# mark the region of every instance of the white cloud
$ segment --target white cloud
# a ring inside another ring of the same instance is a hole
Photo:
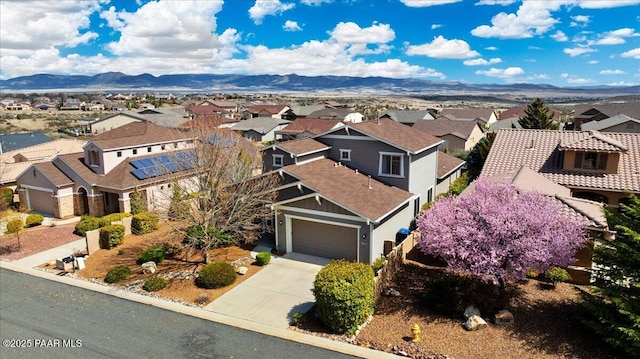
[[[287,20],[283,26],[283,29],[286,31],[301,31],[302,29],[298,24],[296,21]]]
[[[366,28],[362,28],[358,25],[352,22],[340,22],[333,30],[329,32],[331,39],[346,46],[349,52],[353,55],[383,53],[389,51],[390,47],[385,44],[395,39],[395,33],[388,24],[375,24]],[[369,45],[374,45],[374,48],[370,48]]]
[[[431,27],[432,31],[433,30],[437,29],[443,26],[442,24],[432,24]]]
[[[409,46],[406,52],[409,56],[418,55],[422,55],[434,58],[449,59],[460,59],[477,57],[481,55],[477,51],[471,50],[469,44],[463,40],[455,39],[449,40],[440,35],[434,39],[431,43],[420,45],[413,45]]]
[[[442,5],[459,2],[464,0],[401,0],[399,1],[409,7],[426,7]]]
[[[635,59],[640,59],[640,47],[625,52],[620,55],[622,57],[627,58],[629,57]]]
[[[476,58],[478,59],[466,60],[462,63],[467,66],[485,66],[500,63],[503,61],[499,58],[492,58],[488,61],[482,58]]]
[[[491,25],[482,25],[475,28],[471,31],[472,35],[479,37],[488,38],[493,37],[505,39],[513,39],[530,38],[534,36],[544,34],[555,25],[559,21],[552,17],[551,12],[557,10],[562,3],[557,1],[529,1],[525,0],[520,6],[516,13],[510,13],[500,12],[491,19]]]
[[[619,81],[621,82],[610,83],[606,85],[611,86],[636,86],[639,84],[637,83],[631,83],[623,81]]]
[[[507,80],[512,79],[525,73],[523,69],[519,67],[509,67],[505,69],[493,68],[485,71],[481,70],[477,70],[474,74],[480,75],[484,75],[486,76],[499,78]]]
[[[569,26],[574,27],[578,26],[583,27],[587,26],[589,23],[591,18],[590,16],[582,15],[577,15],[575,16],[571,16],[572,21],[571,21]]]
[[[486,47],[485,50],[492,51],[497,51],[498,49],[497,47],[493,46],[488,46],[490,47]]]
[[[568,41],[568,39],[567,35],[563,32],[559,30],[553,34],[549,36],[556,41],[560,42],[564,42]]]
[[[578,85],[582,84],[586,84],[594,82],[593,80],[583,78],[575,77],[571,77],[567,79],[567,83],[572,84],[578,84]]]
[[[570,55],[571,57],[575,57],[583,54],[590,53],[598,51],[597,50],[586,47],[578,47],[574,48],[566,48],[562,51],[566,54]]]
[[[635,5],[640,4],[640,0],[617,0],[613,1],[595,0],[576,0],[572,1],[566,1],[576,5],[584,9],[594,9],[611,8],[625,6]]]
[[[587,63],[589,64],[597,64],[600,62],[596,60],[592,60]]]
[[[518,0],[480,0],[474,5],[499,5],[506,6],[516,2]]]
[[[323,4],[324,3],[330,3],[334,0],[301,0],[301,3],[305,5],[314,6],[319,6]]]
[[[600,75],[618,75],[625,74],[627,73],[621,70],[617,70],[617,69],[615,70],[604,70],[599,72]]]
[[[291,9],[296,5],[292,3],[283,3],[278,0],[256,0],[253,6],[249,9],[249,13],[250,17],[257,25],[261,24],[263,20],[266,16],[279,14]]]
[[[634,29],[630,28],[623,28],[616,30],[603,34],[600,39],[592,42],[591,44],[598,45],[613,45],[622,44],[626,42],[625,38],[630,37],[636,37],[640,36],[640,33],[636,33]]]

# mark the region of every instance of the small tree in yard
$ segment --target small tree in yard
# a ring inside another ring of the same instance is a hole
[[[583,302],[591,315],[585,319],[586,324],[607,342],[629,354],[633,357],[640,358],[640,198],[631,195],[631,203],[627,205],[621,204],[619,210],[606,208],[605,212],[610,228],[616,231],[615,240],[610,242],[600,238],[594,247],[594,266],[593,277],[595,284],[592,291],[582,291]]]
[[[560,124],[553,122],[553,113],[541,98],[537,98],[531,103],[527,105],[527,109],[525,111],[525,116],[519,118],[519,123],[523,129],[537,129],[558,130]]]
[[[19,232],[23,229],[24,225],[23,221],[21,219],[17,218],[9,221],[6,226],[6,232],[10,234],[15,234],[18,244],[18,251],[21,251],[21,245],[19,237]]]
[[[544,271],[552,265],[565,266],[571,263],[576,252],[589,239],[581,224],[562,215],[559,206],[550,198],[536,192],[518,191],[512,184],[491,182],[482,178],[476,181],[474,191],[455,197],[442,197],[427,211],[423,212],[416,221],[421,235],[417,245],[423,253],[443,258],[450,268],[467,272],[484,280],[504,287],[507,281],[525,279],[528,270]]]

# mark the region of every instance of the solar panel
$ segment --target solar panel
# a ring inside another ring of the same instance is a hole
[[[196,155],[194,151],[184,152],[168,155],[160,155],[144,159],[138,159],[130,161],[131,164],[136,168],[130,172],[140,180],[174,173],[193,168]]]

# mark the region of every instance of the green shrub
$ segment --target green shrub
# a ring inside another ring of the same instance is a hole
[[[152,247],[154,248],[149,248],[140,253],[139,257],[136,264],[142,264],[147,262],[152,261],[156,263],[159,263],[163,261],[165,257],[165,247]]]
[[[449,187],[449,193],[456,196],[463,192],[468,186],[470,183],[470,179],[469,172],[465,172],[452,183]]]
[[[80,222],[76,224],[74,233],[75,233],[81,236],[86,236],[86,232],[98,229],[100,227],[98,218],[90,216],[83,216]]]
[[[166,287],[167,283],[166,279],[158,276],[154,276],[149,278],[145,281],[143,285],[143,289],[148,292],[153,292],[158,291]]]
[[[153,213],[146,212],[142,212],[137,214],[133,216],[131,225],[132,229],[132,233],[137,235],[141,235],[155,231],[159,228],[159,218],[157,214]]]
[[[232,265],[226,262],[215,262],[207,265],[200,270],[196,279],[196,285],[199,287],[209,289],[214,289],[224,287],[232,284],[235,282],[237,275]]]
[[[139,191],[137,187],[135,187],[133,192],[131,192],[129,196],[130,198],[130,202],[131,214],[134,215],[141,213],[146,211],[146,206],[144,202],[142,192]]]
[[[3,210],[9,208],[12,204],[13,206],[13,197],[14,193],[12,189],[8,188],[3,188],[1,189],[0,190],[0,210]]]
[[[217,228],[208,227],[206,234],[202,225],[195,225],[188,229],[185,242],[194,248],[201,249],[208,245],[211,248],[223,247],[235,244],[233,233],[226,233],[222,232]]]
[[[295,312],[292,319],[292,325],[298,327],[302,325],[307,321],[307,317],[305,313],[299,312]]]
[[[122,281],[128,279],[131,274],[131,269],[127,266],[123,265],[119,265],[111,268],[108,272],[104,280],[107,283],[114,283]]]
[[[113,222],[122,220],[124,218],[129,217],[132,215],[129,213],[112,213],[99,218],[99,227],[101,228],[109,225]]]
[[[325,325],[337,333],[353,334],[362,323],[372,314],[375,302],[374,295],[374,274],[371,266],[361,263],[355,263],[341,260],[331,262],[319,271],[314,281],[314,293],[316,300],[316,313]]]
[[[262,266],[266,265],[270,262],[271,258],[271,253],[267,251],[260,251],[256,256],[256,261],[258,265]]]
[[[26,226],[31,227],[39,225],[43,223],[44,218],[42,215],[38,214],[29,214],[26,219],[25,222]]]
[[[386,261],[386,258],[384,257],[377,257],[372,266],[372,268],[374,272],[376,275],[383,266]]]
[[[529,269],[526,274],[527,278],[534,279],[538,277],[539,273],[537,270],[533,269]]]
[[[544,275],[547,280],[551,281],[554,287],[558,285],[556,284],[560,282],[565,282],[572,279],[568,272],[564,269],[559,267],[554,266],[544,271]]]
[[[119,245],[123,242],[124,236],[125,226],[118,224],[103,226],[100,230],[100,247],[106,249],[111,249]]]

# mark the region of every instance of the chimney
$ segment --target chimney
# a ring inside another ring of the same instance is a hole
[[[372,189],[371,180],[371,175],[368,175],[368,188],[371,189]]]

